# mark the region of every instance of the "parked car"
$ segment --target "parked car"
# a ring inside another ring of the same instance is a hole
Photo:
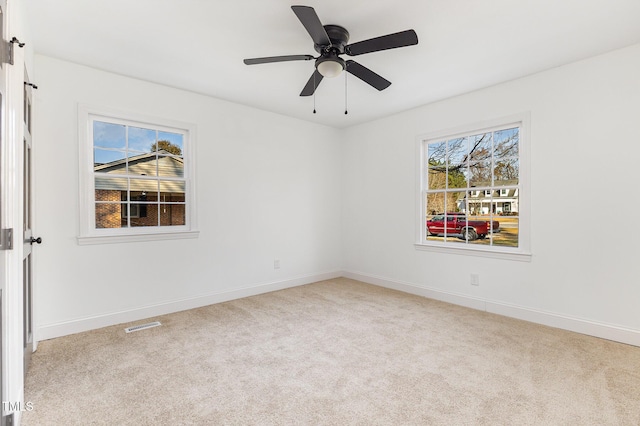
[[[449,236],[457,236],[462,239],[472,241],[479,238],[484,239],[490,233],[494,233],[499,232],[499,221],[469,220],[465,214],[460,212],[449,212],[436,215],[426,222],[428,234],[432,236],[445,236],[445,216],[446,218],[446,234]]]

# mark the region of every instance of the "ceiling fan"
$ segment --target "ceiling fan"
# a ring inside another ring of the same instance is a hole
[[[290,55],[245,59],[244,64],[249,65],[277,62],[308,60],[315,60],[315,70],[300,94],[300,96],[312,96],[324,77],[334,77],[340,74],[343,70],[355,76],[380,91],[385,89],[392,83],[362,65],[352,60],[343,60],[340,55],[356,56],[368,53],[418,44],[417,35],[413,29],[348,44],[349,34],[345,28],[337,25],[322,25],[313,7],[295,5],[290,7],[306,29],[314,43],[314,48],[320,55],[316,57],[309,55]]]

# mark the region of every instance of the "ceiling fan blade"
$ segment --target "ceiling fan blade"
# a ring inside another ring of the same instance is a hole
[[[374,72],[358,63],[352,60],[348,60],[346,63],[346,71],[357,77],[366,83],[370,85],[380,91],[386,89],[392,83],[390,82]]]
[[[355,56],[367,53],[413,45],[418,44],[418,40],[417,35],[413,29],[400,32],[358,42],[345,46],[345,53],[350,56]]]
[[[327,34],[314,9],[308,6],[297,6],[295,5],[291,7],[294,12],[305,28],[316,45],[325,46],[332,44]]]
[[[245,58],[243,62],[247,65],[251,65],[267,63],[280,62],[290,61],[307,60],[311,60],[315,58],[310,55],[287,55],[285,56],[279,56],[256,58],[246,59]]]
[[[315,70],[300,94],[300,96],[309,96],[313,95],[318,86],[324,77],[316,70]]]

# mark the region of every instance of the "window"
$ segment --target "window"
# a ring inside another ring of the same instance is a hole
[[[501,120],[460,130],[418,137],[420,196],[416,248],[525,260],[529,260],[528,209],[528,115],[513,119]]]
[[[81,232],[78,240],[80,244],[137,240],[148,240],[196,237],[195,224],[195,201],[193,197],[193,151],[195,132],[193,125],[143,117],[81,106],[79,116],[80,138]]]

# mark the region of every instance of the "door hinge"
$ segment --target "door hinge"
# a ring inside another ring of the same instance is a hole
[[[25,43],[21,42],[14,36],[10,41],[1,40],[1,62],[6,63],[13,65],[14,63],[14,44],[17,44],[20,48],[24,47]]]
[[[12,228],[9,228],[5,229],[1,229],[0,232],[0,250],[12,250],[13,248],[13,230]]]

